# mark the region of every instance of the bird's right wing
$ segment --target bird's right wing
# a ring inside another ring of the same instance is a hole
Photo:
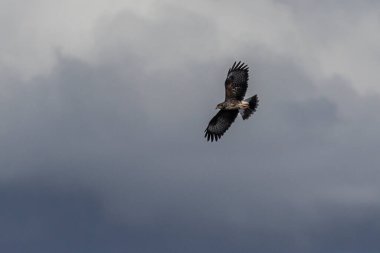
[[[207,141],[211,140],[212,141],[217,141],[224,134],[234,121],[237,116],[239,111],[237,110],[220,110],[210,121],[208,126],[205,131],[205,136],[207,139]]]

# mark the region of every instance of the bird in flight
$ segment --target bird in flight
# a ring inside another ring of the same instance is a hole
[[[205,131],[205,138],[209,141],[217,141],[228,129],[234,121],[239,112],[244,120],[248,119],[257,109],[259,100],[257,94],[249,98],[243,99],[247,90],[249,77],[248,73],[249,67],[240,61],[238,63],[234,62],[233,66],[228,70],[227,77],[225,81],[225,101],[217,105],[215,109],[220,109],[218,113],[211,119]]]

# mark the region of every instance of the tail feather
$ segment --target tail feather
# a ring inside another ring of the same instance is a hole
[[[257,109],[259,100],[257,94],[253,96],[244,100],[245,101],[249,103],[249,108],[245,109],[240,109],[239,111],[243,119],[244,120],[248,119],[256,110]]]

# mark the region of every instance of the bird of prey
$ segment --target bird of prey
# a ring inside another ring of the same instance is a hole
[[[225,101],[217,105],[215,109],[221,109],[210,121],[205,131],[205,138],[209,141],[217,141],[224,134],[234,121],[240,111],[243,120],[248,119],[256,110],[259,102],[257,94],[249,98],[243,99],[247,90],[249,77],[248,73],[249,67],[240,61],[238,63],[234,62],[233,66],[228,70],[227,77],[225,81]]]

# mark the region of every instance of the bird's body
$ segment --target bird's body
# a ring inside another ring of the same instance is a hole
[[[249,107],[249,103],[248,102],[243,100],[241,101],[235,99],[232,99],[225,101],[219,104],[218,103],[217,109],[231,110],[240,109],[246,109]]]
[[[258,99],[257,95],[244,100],[244,98],[248,85],[248,66],[240,62],[236,64],[235,62],[228,72],[225,82],[225,101],[217,105],[216,109],[221,109],[211,120],[205,131],[205,136],[207,140],[216,141],[225,133],[240,112],[243,120],[247,119],[256,111],[258,104]]]

